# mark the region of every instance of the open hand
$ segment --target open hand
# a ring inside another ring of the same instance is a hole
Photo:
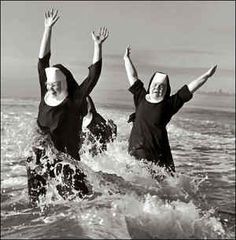
[[[53,8],[52,9],[46,12],[45,13],[45,27],[49,27],[50,28],[56,23],[59,18],[59,16],[57,16],[58,12],[58,10],[55,12]]]
[[[131,50],[130,46],[129,44],[125,51],[124,58],[125,60],[125,58],[129,58]]]
[[[92,33],[92,37],[94,41],[94,43],[97,43],[99,45],[103,43],[108,37],[109,36],[109,32],[106,27],[102,27],[102,29],[101,27],[97,36],[93,30]]]

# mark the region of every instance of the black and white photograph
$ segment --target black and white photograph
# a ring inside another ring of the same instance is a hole
[[[1,239],[235,239],[235,1],[1,1]]]

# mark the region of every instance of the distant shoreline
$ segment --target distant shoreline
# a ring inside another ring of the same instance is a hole
[[[235,93],[225,92],[220,90],[218,91],[203,91],[199,90],[194,94],[204,95],[221,96],[235,96]],[[22,97],[16,96],[1,96],[1,99],[16,99],[29,100],[33,100],[37,101],[38,100],[39,102],[40,98],[39,97],[31,96],[33,97],[27,96],[20,96]],[[126,93],[127,93],[127,90],[116,90],[122,94],[123,92]],[[173,94],[178,90],[173,90],[172,92]]]
[[[200,110],[216,111],[218,112],[235,113],[235,109],[233,108],[221,108],[206,106],[202,106],[192,105],[190,106],[186,105],[180,110],[182,111],[191,109]],[[104,107],[104,108],[113,109],[115,108],[119,110],[129,110],[130,112],[130,113],[135,111],[134,107],[129,105],[121,104],[104,104],[98,103],[97,106],[97,108]]]
[[[228,100],[224,103],[220,105],[218,104],[222,102],[221,97],[229,97],[233,99],[235,95],[231,94],[219,94],[211,92],[211,93],[204,92],[200,92],[196,94],[198,94],[204,96],[203,98],[195,98],[184,106],[184,108],[189,109],[199,109],[217,111],[224,112],[228,112],[235,113],[235,108],[234,101]],[[97,108],[101,108],[101,107],[113,109],[134,111],[134,107],[132,103],[132,99],[131,101],[127,101],[118,97],[118,98],[114,96],[114,100],[110,98],[107,102],[105,102],[101,99],[96,99],[96,103]],[[41,100],[37,97],[32,97],[34,98],[28,97],[15,98],[11,97],[3,97],[5,98],[1,98],[1,105],[8,104],[17,105],[26,104],[31,104],[36,106],[36,108],[40,101]],[[206,96],[219,98],[221,99],[216,99],[212,101]],[[228,104],[230,101],[230,105]],[[210,100],[209,102],[207,101]]]
[[[235,93],[221,92],[223,91],[213,92],[209,91],[211,92],[199,91],[197,92],[195,93],[201,95],[206,95],[221,96],[235,96]]]

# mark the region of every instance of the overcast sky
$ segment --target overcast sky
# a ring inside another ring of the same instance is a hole
[[[235,1],[210,2],[198,1],[134,1],[130,2],[108,1],[69,1],[28,1],[16,2],[1,1],[1,97],[39,97],[39,87],[36,66],[40,43],[44,27],[44,11],[52,7],[59,10],[60,19],[54,27],[52,38],[52,55],[51,64],[61,63],[67,66],[73,73],[78,82],[81,82],[88,72],[87,67],[92,63],[93,43],[90,32],[97,29],[101,26],[105,26],[110,30],[110,35],[103,47],[103,69],[98,84],[94,90],[95,94],[100,97],[111,96],[113,92],[118,90],[122,92],[129,87],[123,62],[123,54],[126,47],[130,43],[132,50],[131,56],[139,74],[139,78],[144,81],[146,86],[153,72],[159,70],[168,73],[173,90],[189,82],[206,71],[214,64],[218,64],[218,69],[215,76],[204,85],[201,90],[206,91],[217,91],[221,89],[228,92],[234,92],[235,86]]]

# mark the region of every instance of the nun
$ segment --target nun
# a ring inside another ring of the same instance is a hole
[[[151,77],[147,90],[144,88],[144,84],[139,78],[136,70],[131,60],[130,55],[131,50],[129,46],[126,49],[124,56],[124,61],[127,75],[130,85],[129,91],[133,94],[135,109],[135,113],[130,115],[128,122],[134,122],[130,133],[128,150],[131,155],[140,160],[143,159],[153,162],[163,168],[172,175],[175,171],[175,167],[170,148],[166,127],[173,116],[179,111],[182,106],[192,98],[194,92],[201,86],[215,73],[217,66],[210,68],[207,72],[191,82],[187,86],[186,84],[178,90],[175,94],[171,95],[171,89],[168,75],[165,73],[157,71]]]
[[[52,9],[45,14],[45,26],[39,53],[38,66],[38,71],[41,97],[38,111],[37,124],[37,141],[32,148],[32,155],[27,159],[28,185],[30,199],[33,204],[38,200],[39,195],[45,195],[46,193],[48,179],[55,177],[59,174],[63,175],[65,185],[58,184],[57,189],[60,195],[64,197],[67,190],[73,188],[79,191],[81,197],[89,192],[86,183],[86,175],[78,168],[73,169],[67,164],[63,164],[63,158],[57,157],[53,158],[48,155],[48,148],[50,151],[54,148],[58,153],[62,153],[75,160],[80,161],[80,156],[79,152],[82,142],[81,137],[83,118],[87,113],[87,107],[86,100],[98,81],[101,72],[102,64],[102,44],[108,38],[109,33],[106,28],[100,28],[99,34],[91,33],[94,44],[94,51],[92,63],[89,67],[89,74],[79,86],[71,73],[66,67],[61,64],[50,66],[49,62],[51,55],[51,41],[52,29],[54,25],[59,19],[58,12]]]

